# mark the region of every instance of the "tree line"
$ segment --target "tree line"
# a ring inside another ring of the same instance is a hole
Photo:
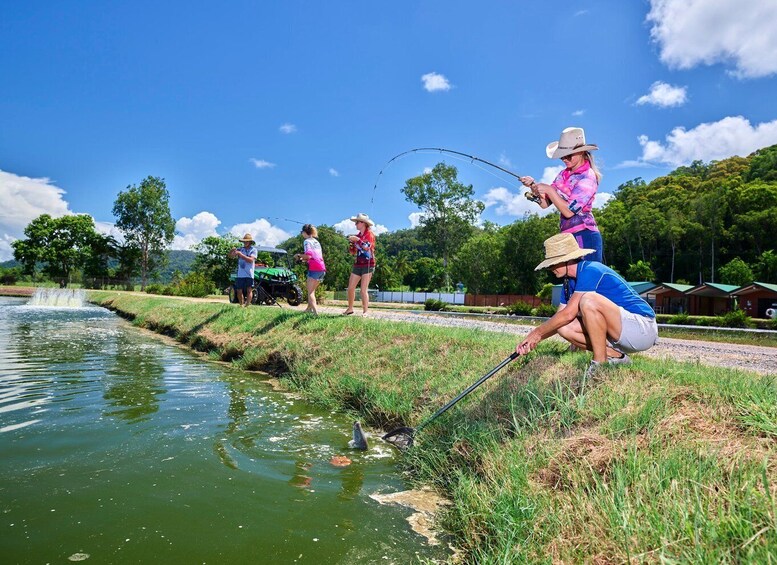
[[[774,249],[777,227],[777,144],[749,155],[705,163],[697,161],[647,183],[639,178],[621,184],[604,207],[594,212],[604,239],[605,262],[632,281],[676,282],[681,283],[719,282],[740,285],[754,281],[777,283],[777,254]],[[419,227],[386,233],[377,237],[377,269],[372,282],[381,289],[446,290],[460,282],[473,294],[537,294],[551,279],[546,272],[533,269],[544,258],[543,241],[558,231],[558,213],[541,217],[533,213],[502,227],[490,222],[476,223],[485,206],[474,198],[474,187],[458,182],[457,168],[439,162],[431,171],[407,180],[402,192],[422,213]],[[164,261],[164,252],[173,239],[175,222],[169,211],[169,197],[163,179],[151,176],[119,193],[113,208],[124,242],[96,233],[92,217],[81,215],[53,218],[45,214],[32,221],[25,230],[26,239],[13,242],[14,255],[28,274],[38,269],[53,279],[67,279],[75,269],[85,276],[139,279],[142,289]],[[193,248],[197,255],[192,267],[198,278],[198,288],[225,289],[236,266],[227,253],[236,244],[234,235],[206,237]],[[345,289],[351,266],[347,240],[330,225],[318,225],[319,239],[325,254],[328,273],[323,286],[330,289]],[[278,245],[292,254],[302,251],[302,238],[299,234]],[[299,265],[294,268],[302,277],[305,268]]]

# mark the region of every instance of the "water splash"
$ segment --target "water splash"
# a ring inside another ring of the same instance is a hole
[[[85,301],[86,295],[84,291],[80,289],[65,289],[43,288],[38,288],[34,293],[27,305],[32,306],[40,306],[62,308],[62,307],[71,308],[78,308],[83,307]]]

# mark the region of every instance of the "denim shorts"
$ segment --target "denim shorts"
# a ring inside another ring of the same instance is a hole
[[[307,274],[307,278],[310,279],[321,280],[325,277],[326,271],[308,271]]]
[[[247,277],[240,277],[235,279],[234,287],[236,290],[240,290],[244,291],[248,290],[252,288],[252,279]]]
[[[657,326],[656,319],[626,311],[623,307],[619,307],[621,316],[622,328],[621,335],[617,341],[611,341],[613,348],[624,353],[632,353],[646,350],[653,346],[658,340]]]
[[[580,248],[585,249],[593,249],[593,252],[581,258],[582,260],[603,262],[603,240],[600,232],[585,229],[573,234]]]
[[[376,267],[372,266],[358,266],[354,265],[351,272],[354,275],[361,276],[374,273]]]

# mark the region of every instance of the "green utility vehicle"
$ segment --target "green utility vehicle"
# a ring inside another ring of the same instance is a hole
[[[297,306],[302,302],[303,294],[298,282],[298,276],[292,271],[290,260],[286,250],[272,247],[257,246],[258,256],[255,266],[252,299],[253,304],[265,304],[269,305],[278,304],[276,299],[283,298],[290,306]],[[237,303],[238,299],[235,292],[234,283],[236,275],[232,274],[229,278],[234,282],[224,291],[229,295],[230,303]]]

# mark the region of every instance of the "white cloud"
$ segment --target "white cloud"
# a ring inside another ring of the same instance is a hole
[[[172,249],[187,250],[191,249],[193,245],[198,244],[206,237],[218,235],[216,229],[222,222],[211,212],[203,211],[190,218],[184,217],[178,220],[175,227],[176,233],[172,245]]]
[[[338,232],[344,235],[355,235],[357,232],[354,222],[347,218],[333,225],[333,228]],[[376,235],[380,235],[389,231],[390,231],[387,227],[376,223],[372,228],[373,233]]]
[[[433,72],[422,75],[421,79],[424,84],[423,88],[429,92],[444,91],[450,90],[453,87],[445,76],[434,72]]]
[[[289,123],[283,123],[279,128],[280,133],[288,134],[294,133],[298,130],[297,129],[296,125]]]
[[[483,201],[487,208],[492,206],[496,206],[495,210],[496,214],[501,216],[506,215],[521,217],[528,214],[537,214],[541,216],[548,215],[556,210],[552,206],[544,210],[540,208],[537,204],[529,201],[524,195],[525,190],[515,193],[504,187],[497,187],[489,190],[484,196]]]
[[[339,177],[339,173],[336,169],[332,168],[329,168],[329,174],[334,177]]]
[[[433,170],[432,167],[425,167],[423,170],[423,174],[430,174],[432,171]]]
[[[236,224],[229,229],[229,233],[240,238],[246,233],[251,233],[257,245],[268,246],[276,246],[280,243],[291,237],[293,235],[280,228],[272,225],[269,221],[263,218],[259,218],[249,223]]]
[[[57,217],[73,213],[64,199],[65,190],[54,185],[50,179],[26,177],[0,170],[0,201],[3,205],[0,209],[0,261],[10,260],[13,256],[11,242],[24,237],[24,228],[34,219],[44,213]]]
[[[711,65],[718,63],[733,64],[732,74],[741,78],[753,78],[766,76],[777,73],[777,11],[773,2],[761,0],[650,0],[651,8],[646,20],[652,24],[651,37],[659,45],[661,61],[673,68],[688,69],[700,64]]]
[[[584,115],[585,114],[585,110],[584,109],[580,109],[572,112],[572,116],[579,117]]]
[[[410,223],[411,228],[415,228],[419,226],[421,222],[425,215],[423,212],[414,212],[408,215],[408,219]]]
[[[262,159],[251,158],[249,161],[254,164],[255,167],[259,169],[273,168],[277,165]]]
[[[602,208],[606,203],[614,197],[611,193],[597,192],[596,197],[595,195],[594,201],[593,208],[596,209]]]
[[[500,165],[506,168],[512,168],[513,166],[510,160],[503,151],[499,157],[498,162]]]
[[[655,81],[651,86],[649,93],[640,97],[635,104],[639,105],[650,104],[664,108],[668,107],[681,106],[687,101],[687,92],[686,87],[680,87],[671,85],[660,81]]]
[[[564,168],[563,164],[558,166],[544,167],[543,174],[539,182],[547,184],[551,184]]]
[[[724,159],[736,155],[745,156],[760,148],[777,143],[777,120],[752,126],[748,120],[741,116],[723,118],[719,122],[703,123],[690,130],[680,127],[674,128],[666,138],[665,142],[650,140],[645,134],[638,137],[643,150],[640,162],[659,163],[674,166],[686,165],[695,160],[707,161]]]

